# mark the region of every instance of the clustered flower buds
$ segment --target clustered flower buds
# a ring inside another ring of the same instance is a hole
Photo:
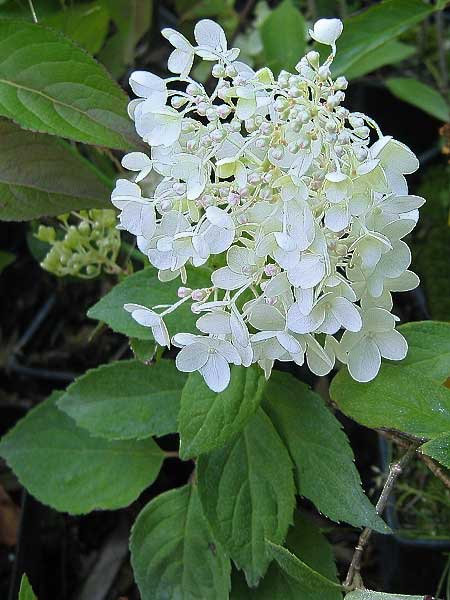
[[[198,334],[176,333],[171,342],[181,348],[175,363],[184,372],[199,371],[212,391],[223,391],[230,381],[230,364],[249,366],[257,362],[269,376],[275,360],[307,364],[316,375],[326,375],[338,360],[346,364],[354,380],[369,381],[377,375],[382,357],[400,361],[408,351],[404,338],[395,329],[391,292],[414,289],[419,278],[408,269],[412,255],[403,239],[415,226],[423,199],[409,194],[404,176],[418,169],[417,157],[403,144],[382,134],[377,124],[363,113],[352,113],[343,106],[348,81],[343,77],[332,80],[330,69],[343,23],[336,19],[320,19],[309,33],[314,40],[331,47],[331,54],[321,65],[319,53],[311,49],[297,64],[295,74],[283,71],[276,78],[267,67],[256,72],[238,59],[239,49],[229,49],[222,27],[210,20],[199,21],[194,32],[196,47],[172,28],[161,31],[174,47],[167,64],[174,76],[164,79],[142,70],[132,73],[129,83],[138,98],[130,102],[129,113],[141,138],[151,146],[151,155],[135,152],[124,156],[123,166],[135,173],[134,182],[119,178],[111,202],[120,210],[120,227],[137,236],[137,245],[159,271],[161,282],[180,277],[179,300],[162,312],[135,304],[124,306],[139,323],[151,327],[157,343],[169,346],[170,341],[163,316],[189,300],[197,319]],[[202,267],[213,255],[221,255],[223,265],[212,273],[210,288],[190,290],[186,266]],[[195,55],[211,63],[216,84],[211,94],[189,76]],[[153,170],[162,177],[151,198],[143,197],[139,183]]]
[[[93,209],[88,211],[80,211],[80,213],[65,214],[58,217],[61,226],[58,231],[53,227],[41,225],[36,235],[38,239],[51,245],[50,249],[41,264],[44,269],[58,276],[64,276],[69,275],[87,279],[97,277],[103,269],[106,272],[114,272],[118,270],[116,261],[120,248],[120,233],[114,227],[116,220],[115,212],[111,210]],[[60,231],[63,235],[59,235]]]

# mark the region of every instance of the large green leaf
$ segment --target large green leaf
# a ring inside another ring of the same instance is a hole
[[[260,31],[263,44],[265,59],[269,68],[276,73],[283,69],[292,71],[304,53],[306,44],[306,23],[300,11],[296,8],[291,0],[283,0],[270,14],[264,22]]]
[[[272,600],[276,599],[291,600],[342,600],[342,595],[339,590],[330,587],[317,593],[309,591],[302,581],[293,578],[280,567],[277,562],[273,560],[265,576],[256,589],[251,589],[246,586],[244,578],[237,574],[233,579],[231,600]],[[286,547],[304,563],[319,574],[336,583],[338,582],[336,566],[331,546],[311,520],[297,513],[294,526],[290,530],[286,542]]]
[[[18,600],[38,600],[34,593],[30,583],[26,574],[22,576],[19,593]]]
[[[354,456],[345,434],[336,418],[326,407],[322,399],[304,384],[286,373],[274,372],[266,389],[266,400],[263,406],[286,445],[294,463],[298,492],[312,501],[323,514],[336,521],[345,521],[356,526],[366,526],[386,533],[388,529],[361,488],[360,478],[354,463]]]
[[[345,20],[343,33],[337,42],[337,55],[333,63],[333,75],[345,75],[347,70],[358,62],[365,56],[370,54],[425,18],[435,9],[420,0],[385,0]]]
[[[139,515],[133,527],[130,544],[132,564],[138,586],[143,600],[166,600],[170,599],[185,600],[204,600],[208,598],[219,600],[227,600],[230,586],[230,561],[220,546],[215,541],[207,521],[204,516],[195,484],[185,486],[162,494],[148,504]]]
[[[164,454],[152,439],[140,441],[109,441],[91,436],[87,431],[77,427],[74,421],[57,408],[56,403],[62,394],[55,392],[45,401],[32,410],[0,442],[0,455],[4,457],[24,487],[42,502],[60,511],[76,514],[86,513],[95,509],[116,509],[130,504],[157,476],[163,460]]]
[[[57,12],[39,21],[42,24],[61,31],[92,54],[96,54],[103,45],[108,31],[109,15],[104,3],[96,1],[91,3],[69,6],[65,6]]]
[[[420,452],[428,455],[439,462],[448,469],[450,469],[450,427],[448,433],[443,434],[428,442],[420,447]]]
[[[168,282],[159,281],[156,270],[151,267],[142,270],[128,277],[113,289],[88,311],[88,317],[103,321],[115,331],[139,339],[153,339],[151,329],[138,324],[123,307],[125,303],[132,303],[141,304],[148,307],[165,304],[172,304],[179,300],[177,296],[177,290],[180,285],[179,279]],[[194,332],[197,316],[192,313],[189,303],[186,303],[167,316],[164,320],[171,334],[178,332]],[[209,287],[211,283],[209,270],[198,268],[188,268],[188,285],[193,288]]]
[[[316,594],[322,594],[332,590],[336,592],[336,598],[340,598],[341,585],[325,577],[313,569],[293,554],[286,548],[267,540],[267,548],[269,556],[274,559],[282,570],[291,578],[300,583],[305,594],[313,594],[317,600],[323,597]]]
[[[399,329],[408,341],[408,353],[405,359],[399,363],[393,363],[401,368],[408,368],[409,371],[422,373],[439,383],[445,382],[450,375],[450,323],[435,321],[425,321],[421,322],[414,322],[402,325]]]
[[[365,55],[350,67],[346,69],[345,75],[348,80],[354,79],[360,77],[384,66],[398,63],[413,55],[416,51],[415,47],[410,45],[405,44],[394,39],[381,46],[370,53]]]
[[[126,112],[127,98],[123,91],[108,75],[105,69],[76,44],[58,32],[36,24],[19,21],[0,19],[0,114],[14,120],[23,128],[56,135],[91,144],[126,150],[136,146],[137,140]]]
[[[211,391],[197,372],[190,375],[181,395],[181,407],[179,417],[180,447],[180,456],[185,459],[219,448],[229,441],[229,439],[240,432],[259,406],[265,385],[265,380],[261,370],[255,367],[247,368],[241,366],[232,367],[230,384],[224,392],[216,393]]]
[[[408,324],[399,328],[409,343],[409,352],[406,360],[396,363],[385,361],[377,377],[369,383],[359,383],[353,380],[346,370],[342,369],[333,380],[330,389],[331,397],[343,412],[360,423],[369,427],[383,427],[394,428],[421,437],[434,437],[443,432],[450,431],[450,390],[441,384],[447,377],[450,372],[450,323],[430,322]]]
[[[247,582],[252,586],[256,585],[266,569],[270,560],[266,554],[265,537],[278,543],[283,541],[292,518],[295,501],[295,489],[292,471],[292,464],[288,453],[272,424],[263,411],[259,410],[251,419],[240,435],[224,447],[207,454],[201,455],[198,461],[198,482],[201,501],[214,533],[239,568],[245,571]]]
[[[13,123],[0,118],[0,219],[18,221],[31,219],[43,216],[54,216],[73,210],[110,207],[110,189],[103,179],[95,172],[89,162],[68,144],[51,136],[33,133],[21,129]]]
[[[138,361],[131,360],[112,363],[89,371],[70,385],[58,403],[58,407],[76,421],[77,425],[90,431],[93,435],[110,439],[138,439],[156,435],[160,436],[177,431],[177,417],[179,409],[181,392],[187,376],[177,370],[173,361],[162,360],[152,365],[146,365]]]
[[[421,82],[414,78],[400,77],[396,78],[387,78],[386,84],[391,93],[403,101],[413,105],[439,120],[447,122],[450,120],[450,108],[449,104],[441,94],[437,90],[430,86]]]
[[[345,600],[425,600],[423,595],[419,596],[402,595],[389,593],[376,592],[368,590],[358,590],[350,593],[345,596]]]

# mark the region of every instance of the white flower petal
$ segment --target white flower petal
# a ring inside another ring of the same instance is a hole
[[[344,230],[349,224],[349,215],[348,206],[341,204],[336,205],[332,206],[326,211],[325,218],[325,224],[331,231],[338,232]]]
[[[230,368],[228,362],[219,354],[210,354],[206,364],[199,369],[200,374],[202,375],[208,387],[213,391],[219,393],[226,389],[230,381]]]
[[[331,371],[334,366],[334,355],[330,356],[321,345],[317,342],[313,336],[308,336],[307,343],[306,358],[309,369],[315,374],[319,376],[325,376]]]
[[[172,338],[172,342],[175,346],[180,347],[187,346],[196,342],[200,339],[200,336],[188,333],[176,333]]]
[[[392,330],[395,326],[395,318],[389,311],[379,308],[373,308],[363,312],[363,327],[365,331],[368,331],[378,333]]]
[[[132,152],[125,155],[122,159],[121,163],[123,167],[129,170],[134,171],[140,171],[151,167],[152,163],[151,159],[143,152]]]
[[[408,270],[404,272],[404,273],[397,277],[389,280],[387,283],[390,291],[397,292],[402,292],[412,290],[418,286],[420,282],[419,277],[413,272]]]
[[[300,344],[294,337],[283,331],[276,334],[277,339],[280,344],[285,350],[291,354],[298,354],[302,352],[302,348]]]
[[[227,253],[227,263],[230,269],[237,273],[242,274],[243,267],[248,266],[253,266],[255,263],[255,255],[253,251],[247,248],[235,245],[230,247]]]
[[[155,231],[156,227],[156,218],[154,206],[147,203],[129,202],[123,207],[120,219],[121,225],[128,231],[138,236],[143,236],[148,239],[150,239]]]
[[[143,98],[150,98],[156,101],[160,107],[166,103],[167,97],[167,91],[165,81],[158,76],[146,71],[136,71],[131,74],[129,80],[130,86],[136,95]]]
[[[178,369],[183,372],[193,372],[202,368],[206,363],[211,355],[209,354],[207,345],[199,342],[195,342],[185,347],[176,355],[176,365]]]
[[[262,330],[268,330],[272,331],[285,329],[286,320],[282,313],[274,306],[261,302],[253,307],[250,313],[249,320],[250,324],[257,329]]]
[[[316,331],[322,324],[325,318],[325,311],[322,309],[313,309],[308,315],[304,315],[296,302],[289,309],[287,315],[287,322],[289,329],[294,332],[303,334]]]
[[[320,282],[324,276],[325,272],[325,266],[320,256],[309,254],[302,256],[298,266],[288,271],[288,279],[295,287],[299,287],[303,289],[312,288]]]
[[[408,349],[407,343],[404,337],[397,330],[393,329],[392,331],[383,332],[376,334],[375,341],[380,351],[382,357],[392,360],[401,360],[406,357]]]
[[[225,34],[221,26],[217,23],[209,19],[203,19],[197,23],[194,29],[194,36],[196,41],[199,46],[204,46],[210,49],[210,53],[206,50],[197,50],[197,54],[205,60],[217,60],[218,58],[217,54],[223,54],[227,49],[227,43]]]
[[[375,378],[381,366],[381,356],[377,345],[374,340],[364,336],[350,351],[348,355],[347,364],[350,375],[357,381],[362,382],[368,382]]]
[[[170,348],[170,337],[165,323],[161,317],[157,324],[152,327],[152,331],[155,341],[161,346],[166,346]]]
[[[177,141],[181,132],[181,126],[182,116],[174,109],[170,107],[166,107],[155,111],[142,113],[136,120],[136,131],[146,142],[153,146],[161,146],[169,147]]]
[[[196,326],[201,332],[209,334],[219,335],[223,335],[231,333],[230,320],[230,314],[224,311],[215,311],[203,315],[196,321]]]
[[[234,290],[242,287],[247,284],[249,280],[248,277],[242,274],[239,274],[233,271],[228,267],[223,267],[218,269],[212,274],[211,279],[214,286],[226,290]]]
[[[327,19],[320,19],[313,24],[313,29],[309,31],[310,36],[316,41],[323,44],[334,46],[336,41],[343,31],[343,23],[338,19]]]
[[[234,224],[232,219],[230,215],[226,211],[215,206],[211,206],[206,209],[206,216],[209,221],[215,226],[227,229],[234,229]]]
[[[249,335],[248,330],[241,315],[236,308],[233,308],[231,312],[229,323],[231,330],[232,337],[240,346],[245,347],[249,344]]]
[[[134,304],[125,304],[124,309],[131,313],[132,318],[139,324],[146,327],[153,327],[158,324],[158,321],[162,318],[152,310],[143,306],[138,305]]]
[[[350,331],[357,332],[362,328],[362,320],[359,312],[356,306],[348,300],[342,297],[333,298],[331,305],[331,311],[344,328]]]

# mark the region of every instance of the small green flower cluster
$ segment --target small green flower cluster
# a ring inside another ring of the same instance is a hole
[[[38,239],[51,245],[51,248],[41,264],[44,269],[58,276],[70,275],[87,279],[96,277],[103,271],[107,273],[111,273],[120,271],[116,261],[120,248],[120,232],[115,228],[116,220],[115,210],[92,209],[87,211],[74,212],[59,216],[60,230],[64,235],[61,239],[54,227],[40,225],[36,235]]]

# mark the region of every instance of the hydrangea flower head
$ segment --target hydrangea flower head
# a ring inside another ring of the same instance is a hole
[[[129,113],[141,138],[149,145],[149,153],[134,152],[124,157],[123,166],[131,171],[129,179],[119,179],[111,199],[120,212],[120,227],[137,236],[137,245],[158,270],[161,282],[180,278],[179,298],[170,307],[125,306],[138,322],[153,328],[158,344],[170,345],[163,317],[188,301],[197,317],[197,334],[178,332],[171,343],[181,348],[176,361],[179,369],[186,372],[198,371],[212,391],[224,391],[230,380],[230,364],[249,366],[258,362],[268,378],[275,360],[307,364],[315,374],[325,375],[333,368],[336,358],[347,365],[353,378],[364,382],[376,377],[382,357],[398,361],[406,355],[407,344],[395,328],[391,292],[413,289],[419,280],[409,269],[411,254],[403,238],[414,228],[423,199],[409,194],[404,176],[418,169],[417,157],[403,144],[382,134],[377,124],[365,114],[350,112],[343,105],[347,80],[343,77],[332,80],[330,68],[343,25],[338,19],[321,19],[310,29],[311,38],[332,48],[329,56],[321,65],[319,54],[313,50],[299,60],[294,73],[283,71],[276,77],[267,67],[256,71],[238,60],[239,49],[229,48],[222,27],[210,20],[199,21],[194,32],[196,46],[171,28],[162,32],[174,48],[167,66],[174,75],[165,79],[140,70],[130,76],[130,85],[138,98],[130,102]],[[222,255],[222,266],[213,271],[209,288],[190,289],[186,266],[202,267],[215,255]],[[195,57],[211,62],[214,87],[211,93],[189,76]],[[161,177],[154,193],[146,197],[142,186],[151,172]]]

